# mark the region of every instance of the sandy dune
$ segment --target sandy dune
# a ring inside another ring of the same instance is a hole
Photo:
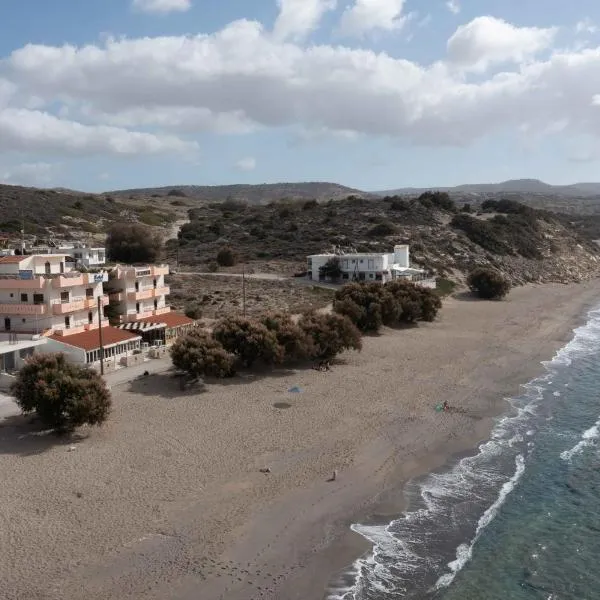
[[[347,524],[376,512],[400,510],[402,480],[445,462],[452,453],[471,447],[488,433],[492,417],[506,408],[502,398],[542,370],[539,361],[550,358],[600,294],[600,283],[596,282],[578,286],[547,286],[516,289],[505,303],[447,300],[439,322],[366,339],[362,354],[349,354],[327,374],[309,370],[240,378],[199,391],[180,392],[176,381],[158,374],[114,389],[115,408],[110,422],[100,430],[83,431],[83,438],[72,442],[34,433],[23,417],[6,417],[0,428],[0,558],[0,597],[10,600],[74,600],[179,599],[184,600],[321,598],[329,577],[364,549],[363,541],[347,531]],[[463,414],[437,414],[432,406],[444,399],[464,410]],[[287,392],[295,384],[303,389],[298,395]],[[327,481],[335,468],[339,472],[336,482]],[[289,408],[274,408],[275,403],[289,404]]]

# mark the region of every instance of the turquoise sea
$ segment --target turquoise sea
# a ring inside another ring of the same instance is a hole
[[[510,400],[511,412],[498,420],[489,441],[480,445],[476,452],[459,458],[442,470],[410,482],[407,487],[408,511],[392,522],[381,526],[354,525],[353,529],[373,542],[373,551],[359,559],[330,590],[329,600],[395,600],[399,599],[472,600],[600,600],[600,450],[597,444],[600,436],[600,308],[589,312],[586,324],[575,330],[573,339],[545,366],[544,375],[524,386],[522,395]]]

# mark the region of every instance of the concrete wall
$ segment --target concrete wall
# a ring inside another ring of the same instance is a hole
[[[86,353],[83,349],[74,347],[49,338],[45,346],[45,352],[54,353],[62,353],[66,355],[69,361],[78,364],[86,364]]]

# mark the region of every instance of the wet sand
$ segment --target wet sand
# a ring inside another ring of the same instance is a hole
[[[488,435],[494,417],[507,408],[503,399],[542,371],[540,361],[550,359],[584,317],[586,309],[600,300],[600,281],[575,286],[533,286],[514,290],[505,302],[490,302],[456,299],[446,301],[438,322],[365,339],[363,352],[347,354],[327,374],[308,369],[244,377],[198,390],[179,391],[178,382],[166,375],[155,375],[113,389],[115,407],[109,423],[100,430],[82,430],[82,438],[67,441],[35,433],[22,417],[6,417],[0,428],[0,518],[0,578],[3,599],[60,600],[174,599],[183,600],[321,599],[329,579],[369,547],[347,528],[353,522],[398,513],[402,507],[402,481],[443,464],[456,453],[467,450]],[[437,414],[433,407],[444,399],[464,412]],[[296,384],[303,390],[297,395],[287,391]],[[289,408],[274,408],[275,403],[289,404]],[[336,468],[337,481],[327,481]]]

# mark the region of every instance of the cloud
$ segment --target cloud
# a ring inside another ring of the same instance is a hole
[[[600,137],[600,111],[591,104],[595,94],[600,94],[600,47],[551,51],[554,29],[521,28],[487,16],[459,27],[448,43],[448,55],[430,64],[420,64],[382,52],[324,44],[305,46],[277,39],[257,22],[240,20],[211,35],[181,36],[109,40],[81,47],[29,45],[17,50],[3,61],[3,75],[17,91],[7,100],[13,108],[0,110],[0,147],[80,153],[188,152],[192,149],[183,136],[168,135],[164,132],[222,131],[258,127],[288,131],[343,132],[400,138],[418,144],[464,146],[494,131],[522,131],[547,133],[559,122],[565,135],[583,132]],[[27,111],[14,105],[16,96],[39,98],[47,112],[61,105],[69,108],[62,120],[40,109]],[[479,70],[477,78],[467,77],[464,73]],[[129,131],[128,127],[141,127],[144,132]],[[494,64],[499,72],[485,70]]]
[[[102,125],[96,126],[85,125],[78,122],[61,119],[46,112],[14,108],[0,109],[0,151],[55,152],[78,155],[108,153],[124,155],[145,154],[154,154],[164,152],[188,152],[196,148],[196,144],[187,142],[173,136],[158,135],[142,132],[134,132],[121,128]]]
[[[16,185],[42,186],[51,184],[55,173],[58,169],[58,165],[44,162],[38,162],[36,163],[24,163],[0,169],[0,182]]]
[[[191,9],[192,5],[191,0],[133,0],[132,3],[133,8],[141,12],[156,14],[167,14],[173,12],[185,12]]]
[[[576,24],[575,29],[576,33],[586,33],[593,34],[598,32],[598,28],[588,16],[580,21]]]
[[[294,39],[299,40],[304,38],[318,27],[325,13],[335,9],[337,4],[337,0],[276,0],[279,7],[279,14],[275,23],[274,30],[274,35],[277,40]]]
[[[447,43],[448,55],[451,62],[461,67],[469,70],[483,72],[491,65],[500,63],[513,62],[518,63],[526,60],[534,56],[551,45],[557,31],[553,28],[517,27],[503,20],[488,16],[483,16],[475,19],[465,25],[459,27]]]
[[[366,33],[375,30],[391,31],[401,29],[407,21],[407,17],[402,15],[405,0],[355,0],[354,5],[345,9],[340,22],[340,33],[349,36],[362,36]]]
[[[455,15],[460,13],[461,9],[460,5],[459,0],[449,0],[446,2],[446,6],[451,13],[455,14]]]
[[[241,171],[248,172],[252,171],[257,167],[257,162],[255,158],[251,157],[246,157],[239,160],[236,164],[236,168]]]

